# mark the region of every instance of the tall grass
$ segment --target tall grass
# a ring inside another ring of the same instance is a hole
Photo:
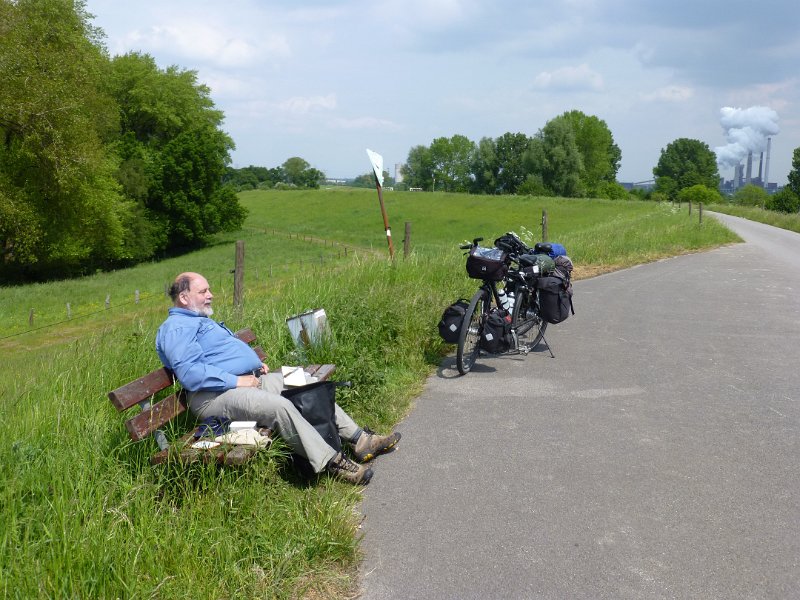
[[[159,365],[153,349],[155,331],[164,315],[163,282],[181,270],[215,271],[226,281],[234,236],[217,247],[167,263],[104,276],[115,286],[152,279],[159,302],[72,330],[68,340],[57,326],[47,348],[0,347],[3,369],[0,388],[0,593],[4,597],[141,598],[336,597],[351,591],[355,583],[351,575],[358,560],[358,490],[325,477],[309,482],[297,478],[280,441],[243,468],[149,466],[149,457],[156,449],[152,439],[132,444],[105,393]],[[411,402],[447,348],[437,337],[435,325],[443,307],[457,296],[470,294],[477,284],[466,277],[458,242],[481,234],[489,240],[508,230],[534,229],[544,208],[549,213],[551,237],[564,242],[578,265],[620,265],[728,242],[735,238],[708,218],[701,226],[682,213],[650,204],[483,198],[441,194],[387,195],[387,207],[396,223],[411,220],[414,252],[408,259],[386,260],[385,241],[374,192],[245,194],[251,213],[247,225],[272,242],[254,253],[248,237],[247,269],[262,268],[271,255],[296,255],[317,242],[296,246],[284,235],[264,235],[263,229],[300,233],[365,248],[372,245],[377,252],[355,251],[329,264],[306,263],[269,278],[249,279],[242,315],[234,313],[224,281],[217,282],[216,315],[234,329],[248,325],[255,330],[274,367],[299,361],[284,318],[314,307],[325,307],[333,332],[332,343],[306,356],[307,361],[337,363],[336,379],[353,381],[353,388],[339,390],[337,400],[361,423],[386,432],[410,409]],[[0,306],[8,307],[21,297],[37,303],[41,293],[63,299],[64,286],[74,286],[75,295],[97,293],[100,275],[82,281],[0,289]],[[388,485],[378,467],[372,485]],[[174,433],[191,426],[186,418]]]
[[[790,214],[767,210],[757,207],[733,205],[734,204],[720,204],[707,207],[710,210],[741,217],[754,221],[763,223],[791,231],[800,233],[800,214],[796,213]]]

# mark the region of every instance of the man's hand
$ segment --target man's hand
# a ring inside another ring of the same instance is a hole
[[[260,383],[259,378],[252,375],[242,375],[237,377],[237,387],[259,387]]]
[[[262,363],[262,366],[263,374],[266,374],[270,372],[270,370],[268,366],[264,363]]]

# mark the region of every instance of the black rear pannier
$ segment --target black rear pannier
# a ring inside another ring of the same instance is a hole
[[[480,342],[480,347],[485,351],[492,354],[497,354],[508,351],[513,343],[513,338],[511,332],[511,317],[508,311],[503,309],[494,308],[489,314],[483,327]]]
[[[506,253],[499,249],[495,248],[486,248],[475,246],[470,250],[466,263],[466,269],[470,278],[497,281],[502,280],[508,271],[507,258]]]
[[[537,287],[539,291],[540,310],[540,314],[543,319],[549,323],[554,324],[562,322],[568,318],[572,309],[571,297],[564,281],[558,277],[551,276],[547,277],[540,277],[537,282]]]
[[[446,308],[438,325],[439,333],[443,340],[448,343],[458,343],[459,334],[466,311],[469,305],[469,301],[462,298],[457,301]]]

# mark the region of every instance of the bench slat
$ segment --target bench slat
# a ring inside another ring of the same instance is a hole
[[[161,428],[174,418],[187,410],[187,405],[184,391],[180,390],[177,394],[172,394],[162,400],[147,410],[144,410],[137,415],[126,421],[125,425],[133,441],[138,441],[145,438],[150,435],[155,431]]]
[[[163,367],[136,380],[109,392],[108,396],[118,411],[123,411],[149,398],[155,394],[171,386],[175,383],[171,371]]]

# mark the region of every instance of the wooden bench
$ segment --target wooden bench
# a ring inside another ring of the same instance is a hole
[[[152,435],[160,450],[151,457],[151,464],[161,464],[172,457],[182,462],[202,461],[228,465],[241,465],[256,453],[256,448],[237,445],[222,444],[212,449],[202,449],[192,448],[192,444],[196,441],[194,429],[170,444],[163,429],[172,420],[188,410],[186,393],[169,369],[162,367],[108,393],[109,399],[120,413],[138,405],[142,411],[125,421],[125,425],[132,441],[140,441]],[[305,366],[305,371],[320,381],[327,380],[335,370],[335,364]],[[256,336],[249,328],[235,332],[236,337],[252,346],[256,341]],[[173,387],[172,392],[159,401],[155,401],[155,395]],[[254,350],[263,362],[266,355],[261,347],[255,346]],[[262,429],[262,433],[272,433]]]

